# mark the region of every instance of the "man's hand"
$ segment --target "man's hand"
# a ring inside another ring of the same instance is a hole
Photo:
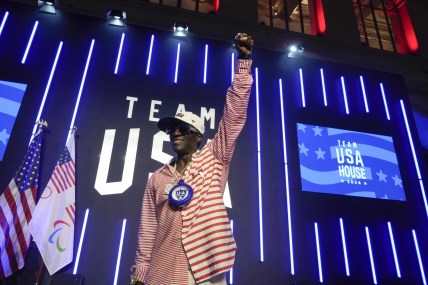
[[[251,51],[254,44],[254,42],[251,37],[245,33],[237,33],[234,39],[234,46],[238,53],[238,58],[241,59],[250,59],[251,57]]]
[[[131,281],[130,285],[144,285],[144,283],[135,279],[136,278],[131,277]]]

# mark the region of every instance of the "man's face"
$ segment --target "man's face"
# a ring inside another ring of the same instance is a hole
[[[202,139],[202,135],[193,128],[187,124],[176,125],[178,126],[169,127],[166,131],[169,135],[172,148],[175,153],[183,155],[192,153],[196,151],[198,145]]]

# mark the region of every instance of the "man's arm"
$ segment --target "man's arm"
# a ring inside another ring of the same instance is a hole
[[[139,226],[138,233],[137,250],[135,260],[135,265],[130,269],[133,273],[131,277],[131,284],[135,284],[139,285],[143,284],[147,271],[150,265],[152,253],[156,235],[157,225],[155,202],[155,193],[153,193],[152,180],[149,178],[144,194],[141,212],[140,224]]]
[[[223,116],[219,124],[218,130],[211,144],[212,151],[218,160],[226,164],[230,163],[237,138],[244,126],[247,116],[247,108],[253,80],[251,73],[251,51],[253,44],[251,37],[244,33],[240,33],[235,36],[234,42],[238,55],[238,60],[235,68],[235,72],[232,86],[228,88],[226,96],[226,102],[224,107]]]

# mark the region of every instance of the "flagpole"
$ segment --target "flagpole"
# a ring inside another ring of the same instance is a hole
[[[30,140],[29,145],[32,142],[33,138],[40,134],[44,129],[48,127],[48,122],[41,119],[37,121],[36,121],[35,125],[37,125],[36,133],[32,134]]]
[[[40,261],[40,266],[38,271],[36,280],[35,285],[39,285],[40,284],[40,280],[44,267],[44,262],[42,258],[40,258],[41,262]]]
[[[44,262],[40,255],[39,257],[40,263],[40,264],[36,280],[35,285],[39,285],[41,280],[40,281],[44,267]],[[36,123],[38,126],[39,124],[36,134],[31,138],[35,137],[40,134],[43,130],[43,128],[47,128],[48,125],[46,121],[42,120],[38,120]]]

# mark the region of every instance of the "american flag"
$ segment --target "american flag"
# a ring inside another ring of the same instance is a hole
[[[20,269],[24,266],[31,238],[29,229],[29,225],[35,205],[39,172],[40,153],[41,145],[41,128],[31,142],[23,161],[15,175],[3,193],[0,197],[0,252],[1,256],[0,271],[0,280],[6,278]]]
[[[68,148],[66,147],[64,151],[60,156],[59,160],[52,175],[51,180],[57,193],[59,194],[64,191],[74,186],[75,182],[75,164],[70,155]]]

